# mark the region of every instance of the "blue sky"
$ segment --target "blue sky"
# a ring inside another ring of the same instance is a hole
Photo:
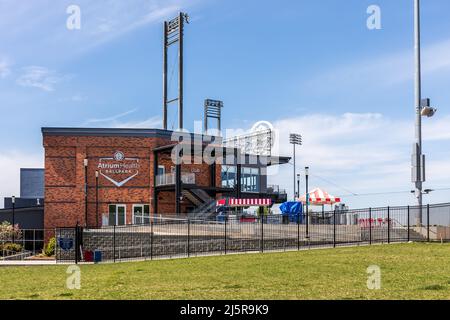
[[[3,120],[0,129],[2,152],[0,156],[0,197],[18,193],[19,167],[43,166],[41,126],[142,127],[159,127],[161,122],[162,64],[162,21],[174,17],[179,10],[187,11],[191,18],[185,34],[185,126],[192,130],[194,121],[202,119],[202,105],[205,98],[222,99],[225,103],[223,127],[247,130],[258,120],[270,120],[279,131],[278,153],[289,156],[292,150],[286,142],[289,131],[303,133],[305,144],[298,151],[299,166],[311,165],[311,184],[340,195],[401,191],[392,195],[346,196],[344,201],[354,207],[413,203],[414,197],[404,192],[411,189],[409,167],[414,121],[413,92],[413,0],[303,0],[299,1],[175,0],[88,1],[42,0],[26,1],[0,0],[0,106]],[[424,120],[424,148],[428,158],[428,188],[450,188],[450,92],[448,88],[450,81],[450,1],[434,0],[422,2],[423,70],[423,96],[430,96],[439,110],[435,118]],[[382,30],[369,30],[366,26],[368,6],[374,4],[381,8]],[[81,7],[81,30],[68,30],[66,9],[72,3]],[[291,190],[292,166],[287,165],[269,180]],[[440,190],[425,199],[431,202],[450,201],[450,190]],[[169,125],[173,124],[176,114],[169,115]]]

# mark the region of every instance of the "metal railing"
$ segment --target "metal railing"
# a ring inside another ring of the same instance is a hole
[[[167,174],[157,175],[156,178],[156,186],[174,185],[176,180],[175,179],[175,174],[173,173],[169,173]],[[182,183],[187,184],[195,184],[196,179],[195,178],[195,173],[182,173],[181,176]]]
[[[42,253],[46,242],[51,238],[55,236],[55,229],[20,229],[18,233],[14,236],[10,235],[0,239],[0,260],[20,260],[27,257]],[[19,245],[18,250],[5,249],[4,247],[12,244]]]
[[[269,215],[261,217],[251,216],[233,216],[221,215],[208,220],[175,218],[152,217],[148,223],[140,225],[115,226],[99,228],[66,228],[57,230],[58,243],[69,243],[72,239],[76,244],[63,249],[59,248],[57,256],[58,261],[75,260],[75,247],[79,253],[77,260],[92,261],[95,252],[101,252],[102,261],[119,261],[141,259],[152,259],[217,254],[227,254],[233,252],[256,252],[298,250],[314,247],[333,247],[353,245],[368,245],[379,243],[418,241],[450,241],[450,204],[417,207],[391,207],[338,211],[327,211],[319,213],[288,216],[276,215]],[[421,214],[423,224],[417,225],[415,219],[417,214]]]
[[[268,193],[281,194],[287,194],[287,193],[286,189],[281,189],[279,185],[268,185],[267,187],[267,191]]]

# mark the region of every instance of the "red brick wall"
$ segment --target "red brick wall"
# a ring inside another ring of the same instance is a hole
[[[85,222],[85,196],[84,189],[85,177],[84,158],[88,159],[87,175],[88,187],[88,225],[93,226],[101,223],[103,214],[108,213],[108,204],[125,204],[127,208],[127,224],[132,221],[132,204],[150,204],[151,211],[154,199],[154,185],[153,148],[174,143],[168,139],[144,137],[105,137],[83,136],[56,136],[44,134],[45,162],[45,205],[44,224],[46,228],[75,226],[78,221],[82,226]],[[99,206],[99,215],[97,220],[96,213],[96,203],[95,172],[98,168],[99,158],[104,157],[112,157],[116,151],[122,151],[127,158],[138,158],[140,166],[139,174],[120,188],[100,175],[98,200]],[[196,185],[205,186],[210,186],[210,166],[205,163],[201,164],[182,165],[182,172],[196,172]],[[158,214],[173,214],[175,210],[174,197],[174,192],[168,191],[159,193]],[[169,154],[159,154],[159,163],[165,165],[166,173],[170,173],[170,168],[173,164]],[[220,187],[220,165],[216,166],[216,184]],[[191,204],[183,202],[181,206],[183,212]]]

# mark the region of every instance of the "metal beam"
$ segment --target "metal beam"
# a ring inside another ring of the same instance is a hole
[[[164,36],[163,63],[163,127],[166,131],[167,129],[167,53],[168,49],[167,40],[167,24],[168,24],[165,20],[164,25]]]
[[[179,15],[179,56],[178,54],[179,62],[179,78],[178,111],[178,129],[183,129],[183,47],[184,43],[183,39],[184,35],[184,14],[180,12]]]
[[[169,21],[164,21],[164,34],[163,67],[163,127],[166,131],[168,128],[168,105],[178,101],[178,129],[183,129],[183,99],[184,91],[183,93],[184,85],[183,78],[184,74],[183,67],[183,57],[184,55],[183,50],[184,40],[183,42],[184,32],[184,23],[188,18],[187,14],[180,12],[177,17]],[[178,88],[177,97],[169,100],[168,95],[168,48],[178,42]]]

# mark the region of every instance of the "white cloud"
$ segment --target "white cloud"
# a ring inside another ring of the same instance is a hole
[[[313,90],[322,90],[336,92],[343,90],[355,92],[361,89],[365,91],[369,88],[373,86],[388,88],[398,84],[413,80],[414,74],[414,68],[413,51],[412,50],[405,50],[381,56],[368,57],[357,62],[340,66],[319,74],[307,80],[304,85]],[[447,74],[450,69],[450,39],[445,39],[423,48],[422,53],[422,71],[423,75],[440,73]]]
[[[4,58],[0,57],[0,79],[1,79],[5,78],[11,74],[11,62],[6,58]]]
[[[302,133],[304,145],[297,148],[297,172],[307,165],[311,167],[310,188],[321,187],[336,195],[348,195],[349,191],[359,194],[375,192],[406,191],[402,194],[374,196],[370,205],[365,197],[348,197],[343,200],[355,207],[407,204],[415,199],[408,192],[412,187],[410,180],[410,157],[414,135],[413,123],[405,120],[390,119],[380,114],[367,113],[357,114],[348,113],[340,115],[330,115],[316,114],[280,120],[274,123],[277,133],[275,149],[280,155],[291,156],[293,151],[288,138],[290,133]],[[450,149],[450,116],[436,120],[432,125],[425,125],[424,142],[427,147],[427,186],[432,188],[450,187],[449,153],[442,153],[441,148]],[[281,165],[269,179],[269,183],[279,184],[292,194],[293,186],[293,165]],[[438,193],[428,196],[436,202],[448,201],[445,194]],[[302,169],[301,189],[304,193],[304,175]],[[434,146],[433,141],[439,140],[439,146]]]
[[[76,94],[70,97],[70,101],[77,102],[85,101],[88,98],[80,94]]]
[[[133,113],[137,111],[137,109],[132,109],[125,112],[108,117],[104,118],[93,118],[89,119],[85,122],[86,124],[103,123],[110,123],[115,121],[128,115]]]
[[[69,16],[66,12],[66,8],[73,3],[67,0],[60,1],[56,4],[49,0],[40,0],[16,3],[18,2],[13,0],[2,0],[0,4],[0,38],[18,44],[17,48],[24,43],[29,47],[38,48],[32,52],[34,56],[41,54],[45,55],[50,50],[53,56],[69,58],[120,37],[136,29],[171,18],[180,10],[185,10],[197,4],[200,0],[185,1],[181,0],[132,0],[128,1],[106,0],[93,1],[85,0],[79,0],[76,4],[81,8],[81,30],[67,30],[66,25],[66,20]],[[20,51],[21,56],[27,52]],[[28,36],[31,34],[38,36],[32,37]]]
[[[0,176],[0,208],[3,207],[3,198],[14,195],[19,196],[20,190],[20,168],[43,168],[43,154],[35,154],[25,153],[21,151],[8,151],[0,154],[0,168],[2,168]]]
[[[138,120],[137,121],[121,122],[117,122],[112,125],[113,127],[118,128],[160,128],[162,125],[162,119],[158,116],[154,117],[151,117],[147,119],[142,121]]]
[[[68,102],[77,103],[86,101],[89,98],[83,94],[77,93],[70,96],[63,97],[58,99],[59,102]]]
[[[450,140],[450,132],[449,128],[450,120],[450,115],[442,116],[438,112],[435,117],[430,119],[425,119],[423,127],[423,138],[428,141]]]
[[[66,76],[62,76],[55,72],[44,67],[38,66],[30,66],[22,68],[22,74],[16,81],[18,85],[25,87],[34,87],[45,91],[50,92],[55,90],[55,85],[67,78]]]
[[[135,113],[139,109],[132,109],[125,112],[108,117],[104,118],[95,118],[89,119],[83,124],[87,126],[93,125],[98,126],[117,128],[159,128],[162,124],[162,120],[159,116],[151,117],[147,119],[143,120],[137,120],[123,121],[122,119],[131,114]]]

